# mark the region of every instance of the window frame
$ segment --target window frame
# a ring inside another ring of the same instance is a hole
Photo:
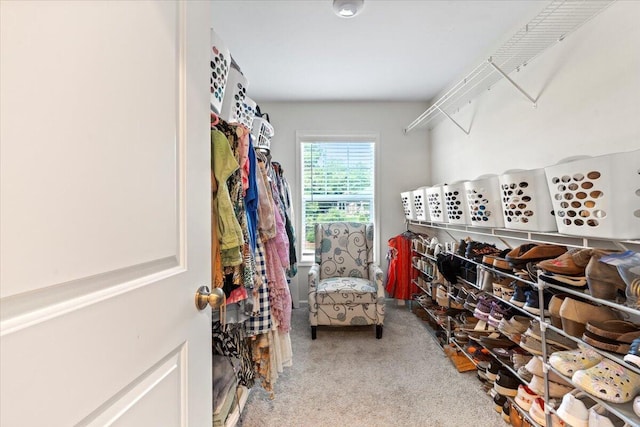
[[[302,221],[303,194],[304,190],[302,179],[303,165],[303,156],[302,143],[329,142],[342,142],[353,143],[364,142],[373,143],[374,165],[373,182],[374,188],[373,195],[374,199],[373,204],[374,244],[374,262],[379,264],[379,256],[380,214],[379,210],[380,192],[380,187],[378,179],[380,172],[380,138],[378,132],[334,132],[312,131],[296,131],[296,184],[297,188],[296,195],[296,204],[297,211],[295,215],[295,224],[298,236],[297,237],[296,248],[299,255],[299,265],[304,266],[311,266],[314,262],[314,255],[303,255],[304,225]]]

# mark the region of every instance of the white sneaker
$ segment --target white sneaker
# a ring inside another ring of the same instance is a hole
[[[615,427],[611,420],[600,412],[605,412],[603,408],[599,405],[596,405],[588,410],[589,414],[588,427]]]
[[[562,402],[556,412],[558,416],[573,427],[589,427],[589,413],[585,405],[581,400],[577,399],[575,395],[569,393],[564,395]]]

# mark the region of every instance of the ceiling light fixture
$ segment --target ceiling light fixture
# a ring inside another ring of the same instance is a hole
[[[333,0],[333,8],[335,13],[339,16],[343,18],[351,18],[355,16],[362,11],[364,4],[364,0]]]

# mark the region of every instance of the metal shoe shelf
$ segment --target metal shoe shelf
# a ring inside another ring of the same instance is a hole
[[[425,306],[416,300],[410,300],[410,308],[415,303],[424,311],[426,312],[433,321],[436,324],[446,333],[447,341],[448,343],[450,341],[451,333],[450,334],[451,326],[451,321],[448,315],[446,321],[446,326],[441,323],[437,315],[431,307]],[[436,343],[442,348],[444,348],[440,342],[435,329],[428,325],[426,328]],[[416,281],[412,279],[412,283],[416,285],[423,293],[431,297],[431,291],[423,287]],[[412,268],[416,268],[413,265]]]
[[[459,240],[450,233],[459,233],[494,237],[502,241],[508,247],[512,247],[504,239],[536,243],[563,245],[573,247],[619,249],[640,251],[640,240],[616,240],[596,239],[564,235],[557,233],[542,233],[505,229],[473,227],[461,225],[434,223],[423,221],[409,221],[409,225],[444,231],[455,241]],[[564,378],[577,389],[583,390],[548,364],[548,358],[545,331],[548,328],[580,344],[592,349],[608,359],[640,375],[640,368],[624,361],[621,355],[598,349],[550,324],[550,320],[539,315],[535,315],[502,299],[494,297],[528,316],[541,321],[541,331],[543,358],[545,369],[545,396],[549,395],[549,382],[547,370],[552,370]],[[535,282],[489,267],[483,264],[466,258],[457,254],[452,254],[460,259],[481,266],[492,273],[528,284],[537,289],[539,293],[539,301],[543,301],[543,290],[551,289],[579,297],[633,315],[640,316],[640,310],[611,301],[595,298],[585,292],[541,281]],[[612,414],[630,425],[640,426],[640,419],[633,411],[633,400],[624,404],[616,404],[602,400],[586,392],[588,396],[608,410]],[[478,290],[479,288],[476,284],[459,277],[459,281]],[[548,409],[546,424],[551,425],[551,413],[554,409]],[[500,362],[513,373],[513,369],[494,356]],[[482,290],[485,294],[493,296],[493,294]],[[516,376],[522,380],[516,372]]]

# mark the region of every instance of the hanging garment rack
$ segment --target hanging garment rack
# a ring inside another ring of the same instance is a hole
[[[616,0],[554,0],[486,60],[477,65],[472,71],[448,90],[423,113],[404,129],[405,134],[420,126],[427,125],[437,118],[446,117],[468,135],[471,131],[466,129],[451,117],[460,108],[474,99],[483,91],[489,89],[503,77],[509,82],[536,107],[537,99],[533,97],[508,76],[514,70],[518,71],[554,43],[561,41],[569,34],[612,4]]]

